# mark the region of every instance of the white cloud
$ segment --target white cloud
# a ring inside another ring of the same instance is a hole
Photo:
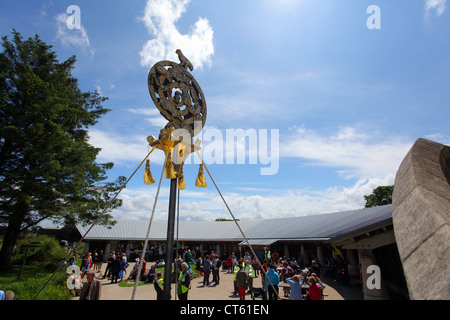
[[[349,127],[340,128],[336,133],[330,136],[320,135],[314,131],[302,127],[293,129],[289,139],[285,139],[286,143],[281,144],[280,149],[280,153],[281,157],[293,157],[306,160],[312,165],[340,168],[338,173],[346,178],[369,179],[374,177],[382,178],[395,173],[404,157],[412,145],[412,142],[398,137],[394,137],[384,136],[381,141],[375,134],[370,134],[359,131],[355,128]]]
[[[140,115],[144,117],[145,115],[144,119],[154,127],[160,129],[164,128],[167,124],[168,122],[160,113],[158,109],[154,108],[131,108],[127,110],[132,113]]]
[[[213,30],[208,20],[200,17],[195,23],[188,34],[181,34],[176,27],[175,24],[186,10],[190,0],[148,0],[144,12],[144,16],[140,18],[144,23],[153,39],[149,40],[143,47],[140,53],[141,59],[141,65],[150,67],[159,60],[166,60],[179,61],[175,53],[176,49],[181,49],[186,57],[190,60],[195,68],[203,68],[203,65],[211,65],[211,57],[214,53],[213,36]]]
[[[68,16],[64,12],[56,16],[57,28],[56,39],[60,41],[63,46],[73,46],[86,51],[93,57],[95,50],[91,48],[90,42],[88,37],[87,32],[83,25],[80,26],[80,29],[69,29],[67,26],[67,22]]]
[[[439,16],[443,14],[445,12],[446,8],[446,1],[448,0],[426,0],[425,3],[426,14],[428,15],[430,11],[435,9],[436,11],[436,15]]]
[[[445,145],[450,146],[450,136],[449,134],[435,133],[433,134],[429,134],[424,136],[424,138],[440,143]]]
[[[299,216],[351,210],[364,207],[364,195],[370,194],[372,190],[381,185],[393,185],[397,168],[413,143],[400,138],[385,136],[380,139],[377,135],[352,127],[343,127],[328,135],[303,128],[292,128],[290,137],[282,137],[281,141],[289,141],[285,144],[281,144],[281,158],[294,157],[311,165],[336,168],[337,172],[345,178],[354,180],[353,184],[346,186],[338,185],[317,189],[306,188],[298,189],[270,189],[259,185],[240,184],[231,190],[225,189],[221,191],[234,215],[241,220]],[[207,176],[208,188],[196,189],[191,180],[195,178],[189,176],[187,189],[181,192],[180,210],[182,220],[202,221],[212,221],[218,218],[231,218],[225,205]],[[101,156],[110,161],[140,161],[145,154],[142,142],[146,137],[126,137],[94,130],[90,132],[93,145],[103,147]],[[126,189],[121,197],[124,205],[112,213],[118,219],[149,219],[156,191],[156,185],[135,189]],[[167,220],[168,197],[169,193],[167,183],[163,183],[155,219]],[[160,152],[152,154],[152,162],[163,164],[163,154]],[[152,116],[155,112],[147,109],[129,109],[137,113]],[[153,177],[158,180],[160,173],[152,167]]]
[[[95,129],[91,129],[89,132],[89,143],[95,147],[102,148],[97,158],[98,162],[112,162],[121,164],[128,163],[140,163],[148,153],[148,148],[147,137],[138,135],[134,136],[127,136]],[[164,157],[159,153],[155,153],[152,156],[152,161],[160,164],[164,164]]]
[[[381,185],[393,185],[395,176],[390,175],[385,178],[374,178],[366,180],[359,180],[351,187],[342,187],[336,186],[320,190],[301,189],[295,190],[281,190],[261,189],[251,195],[239,192],[227,192],[221,191],[234,216],[240,220],[263,219],[299,216],[337,212],[356,209],[364,207],[364,195],[370,194],[372,190]],[[218,218],[232,218],[222,200],[207,178],[208,188],[197,188],[189,185],[186,190],[181,191],[180,204],[180,220],[195,221],[213,221]],[[124,189],[120,197],[123,201],[123,205],[112,213],[116,219],[136,219],[149,220],[157,188],[156,184],[138,189]],[[169,186],[164,181],[160,192],[154,220],[167,220]],[[154,178],[158,180],[160,172],[153,172]]]

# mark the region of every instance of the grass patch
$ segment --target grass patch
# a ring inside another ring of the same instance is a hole
[[[0,282],[2,285],[2,291],[10,290],[14,292],[14,300],[32,300],[48,280],[55,270],[56,269],[48,270],[40,264],[30,264],[25,266],[19,281],[17,277],[21,266],[16,265],[12,266],[8,271],[4,271],[0,273]],[[66,268],[62,268],[52,279],[40,294],[36,300],[69,300],[73,297],[70,294],[66,285],[66,281],[68,277],[65,273]]]

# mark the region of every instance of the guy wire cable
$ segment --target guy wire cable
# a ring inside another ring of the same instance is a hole
[[[65,259],[61,261],[59,265],[55,271],[50,277],[44,285],[39,291],[33,299],[33,300],[37,300],[36,299],[42,291],[48,284],[55,275],[62,267],[76,249],[84,239],[86,236],[88,234],[95,224],[97,224],[100,219],[107,210],[108,210],[112,203],[126,186],[145,161],[155,149],[155,147],[152,148],[152,149],[147,155],[144,159],[139,165],[133,173],[119,190],[113,198],[97,218],[91,226],[84,234],[81,238],[72,249],[70,249],[68,254],[65,258]]]
[[[228,205],[219,189],[214,180],[198,151],[198,149],[196,152],[200,159],[214,185],[227,208],[234,221],[245,240],[251,251],[253,255],[253,256],[257,258],[260,269],[262,270],[265,275],[265,280],[266,278],[269,282],[273,290],[276,294],[279,300],[280,298],[279,293],[276,291],[271,281],[267,276],[267,274],[261,264],[254,250],[244,233],[231,210]]]
[[[155,211],[159,194],[162,180],[165,168],[167,158],[163,165],[159,183],[152,211],[152,213],[149,224],[143,249],[142,252],[137,273],[133,290],[131,300],[134,300],[136,291],[140,278],[140,276],[145,255],[148,243],[148,240]]]

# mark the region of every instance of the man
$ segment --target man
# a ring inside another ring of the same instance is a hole
[[[163,300],[164,290],[164,277],[161,271],[156,274],[156,277],[153,283],[154,283],[154,287],[157,293],[157,300]]]
[[[184,261],[181,265],[181,272],[178,279],[177,283],[178,285],[177,292],[179,300],[187,300],[188,298],[188,292],[190,288],[191,276],[188,270],[188,264]]]
[[[278,273],[277,273],[275,268],[276,268],[274,264],[270,264],[269,270],[268,270],[266,274],[267,278],[267,282],[268,290],[269,300],[277,300],[279,296],[278,297],[278,293],[279,291],[278,286],[280,279]]]
[[[251,255],[247,252],[245,252],[244,259],[244,264],[247,265],[251,263]]]
[[[87,274],[87,281],[83,286],[80,296],[80,300],[100,300],[101,296],[102,284],[100,281],[95,279],[95,271],[89,271]]]
[[[209,285],[209,278],[211,269],[211,265],[212,263],[209,255],[206,255],[205,259],[203,263],[203,269],[204,275],[203,282],[203,286],[208,285]]]
[[[247,282],[249,290],[248,292],[252,294],[253,296],[252,289],[253,291],[253,286],[254,270],[251,264],[247,264],[245,267],[245,271],[247,274],[248,275]]]
[[[213,259],[212,265],[213,281],[215,285],[218,285],[220,281],[219,271],[222,264],[222,263],[218,256],[214,256],[214,261]]]
[[[119,273],[121,269],[121,259],[119,255],[117,255],[112,262],[111,267],[111,275],[112,273],[111,280],[111,284],[114,283],[118,283]]]
[[[238,293],[237,280],[236,275],[240,268],[241,267],[243,267],[243,260],[241,257],[235,266],[234,267],[234,271],[233,269],[234,275],[234,295],[237,295]]]
[[[114,253],[110,253],[110,256],[107,261],[107,266],[105,272],[103,276],[103,278],[109,277],[111,274],[112,263],[114,260]]]

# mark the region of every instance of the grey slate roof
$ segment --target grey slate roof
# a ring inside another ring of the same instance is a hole
[[[341,212],[306,216],[272,219],[237,221],[248,239],[259,242],[265,242],[275,240],[298,241],[326,241],[345,237],[351,234],[361,233],[368,229],[387,224],[392,223],[392,205],[382,206]],[[180,227],[178,236],[180,241],[211,241],[216,242],[225,241],[240,242],[245,240],[234,221],[191,222],[179,221]],[[144,241],[147,233],[149,222],[140,220],[119,220],[115,226],[108,227],[97,225],[86,235],[85,240],[131,240]],[[153,241],[165,241],[167,232],[167,221],[153,221],[151,228],[149,239]],[[77,225],[79,231],[83,236],[90,226]],[[175,239],[177,233],[175,224]]]

